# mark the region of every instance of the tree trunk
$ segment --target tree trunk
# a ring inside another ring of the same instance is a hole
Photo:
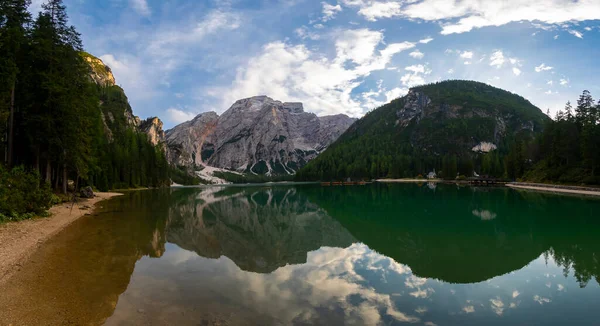
[[[42,171],[40,169],[40,161],[39,148],[36,152],[35,161],[35,170],[38,171],[42,176]]]
[[[67,173],[67,167],[65,162],[63,165],[63,175],[62,186],[62,190],[63,194],[67,194],[67,186],[68,182]]]
[[[51,184],[52,180],[52,172],[50,160],[48,158],[46,168],[46,182],[49,184]]]
[[[59,183],[60,177],[58,171],[58,165],[55,170],[54,168],[55,179],[54,182],[54,189],[57,190],[58,190]]]
[[[13,80],[11,91],[10,113],[9,120],[8,143],[8,147],[7,164],[8,168],[12,167],[13,161],[13,148],[14,138],[14,113],[15,91],[15,83]]]

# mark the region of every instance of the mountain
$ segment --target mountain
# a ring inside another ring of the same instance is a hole
[[[482,83],[471,81],[453,80],[412,88],[407,94],[367,114],[353,125],[326,151],[299,172],[298,178],[304,180],[354,178],[413,177],[419,174],[424,175],[435,169],[445,178],[453,178],[458,173],[470,176],[475,172],[501,176],[503,170],[502,158],[507,155],[511,143],[518,139],[529,139],[542,131],[544,125],[549,119],[543,112],[521,96]]]
[[[150,142],[155,146],[161,146],[166,151],[165,133],[163,129],[163,123],[158,117],[152,117],[142,121],[138,116],[135,116],[123,89],[116,84],[115,78],[110,67],[105,64],[102,60],[86,52],[81,52],[80,54],[90,67],[90,79],[101,89],[100,94],[101,101],[100,105],[102,112],[102,119],[105,132],[110,141],[112,140],[114,132],[122,132],[127,128],[147,134]]]
[[[163,123],[159,118],[153,117],[143,120],[134,114],[124,90],[117,84],[111,69],[100,59],[86,52],[78,53],[88,65],[87,77],[93,83],[95,101],[98,105],[99,115],[99,131],[95,139],[96,161],[98,166],[94,168],[89,179],[97,187],[103,190],[144,186],[150,186],[154,187],[170,184],[170,179],[168,161],[168,154]]]
[[[258,96],[237,101],[220,116],[213,112],[200,114],[192,120],[179,125],[166,132],[166,139],[170,154],[170,160],[173,165],[189,167],[210,166],[238,172],[272,175],[292,174],[322,152],[346,130],[356,120],[345,115],[318,117],[312,113],[304,112],[302,103],[283,103],[264,96]]]

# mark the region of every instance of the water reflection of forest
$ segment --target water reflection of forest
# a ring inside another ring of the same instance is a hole
[[[518,192],[507,189],[495,190],[444,186],[433,189],[408,185],[374,185],[369,187],[327,188],[308,186],[292,188],[219,188],[207,190],[177,190],[172,192],[166,239],[205,257],[216,258],[223,254],[235,261],[242,269],[258,272],[268,272],[287,264],[304,263],[307,252],[323,246],[346,246],[354,241],[363,242],[373,249],[409,266],[418,276],[435,278],[454,283],[469,283],[481,281],[519,269],[547,251],[566,271],[572,269],[582,287],[592,278],[598,279],[599,271],[597,256],[600,248],[596,240],[600,232],[600,222],[593,218],[600,206],[597,200]]]

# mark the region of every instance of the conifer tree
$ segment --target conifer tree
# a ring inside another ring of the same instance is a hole
[[[15,114],[16,90],[20,75],[19,72],[20,59],[23,55],[23,49],[27,43],[28,33],[28,29],[31,18],[27,9],[30,4],[30,0],[2,0],[0,4],[0,92],[0,120],[2,136],[6,139],[5,152],[5,162],[10,168],[14,159]]]

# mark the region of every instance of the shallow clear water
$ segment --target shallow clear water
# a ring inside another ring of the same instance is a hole
[[[4,293],[11,297],[9,306],[29,305],[29,312],[13,314],[22,321],[39,315],[39,320],[89,324],[128,325],[132,324],[221,325],[253,324],[268,325],[312,324],[393,325],[397,324],[454,325],[500,324],[505,325],[596,325],[600,319],[600,199],[523,192],[501,188],[475,188],[446,185],[373,185],[348,187],[325,187],[315,186],[194,188],[133,192],[110,201],[94,215],[78,221],[37,253]]]

